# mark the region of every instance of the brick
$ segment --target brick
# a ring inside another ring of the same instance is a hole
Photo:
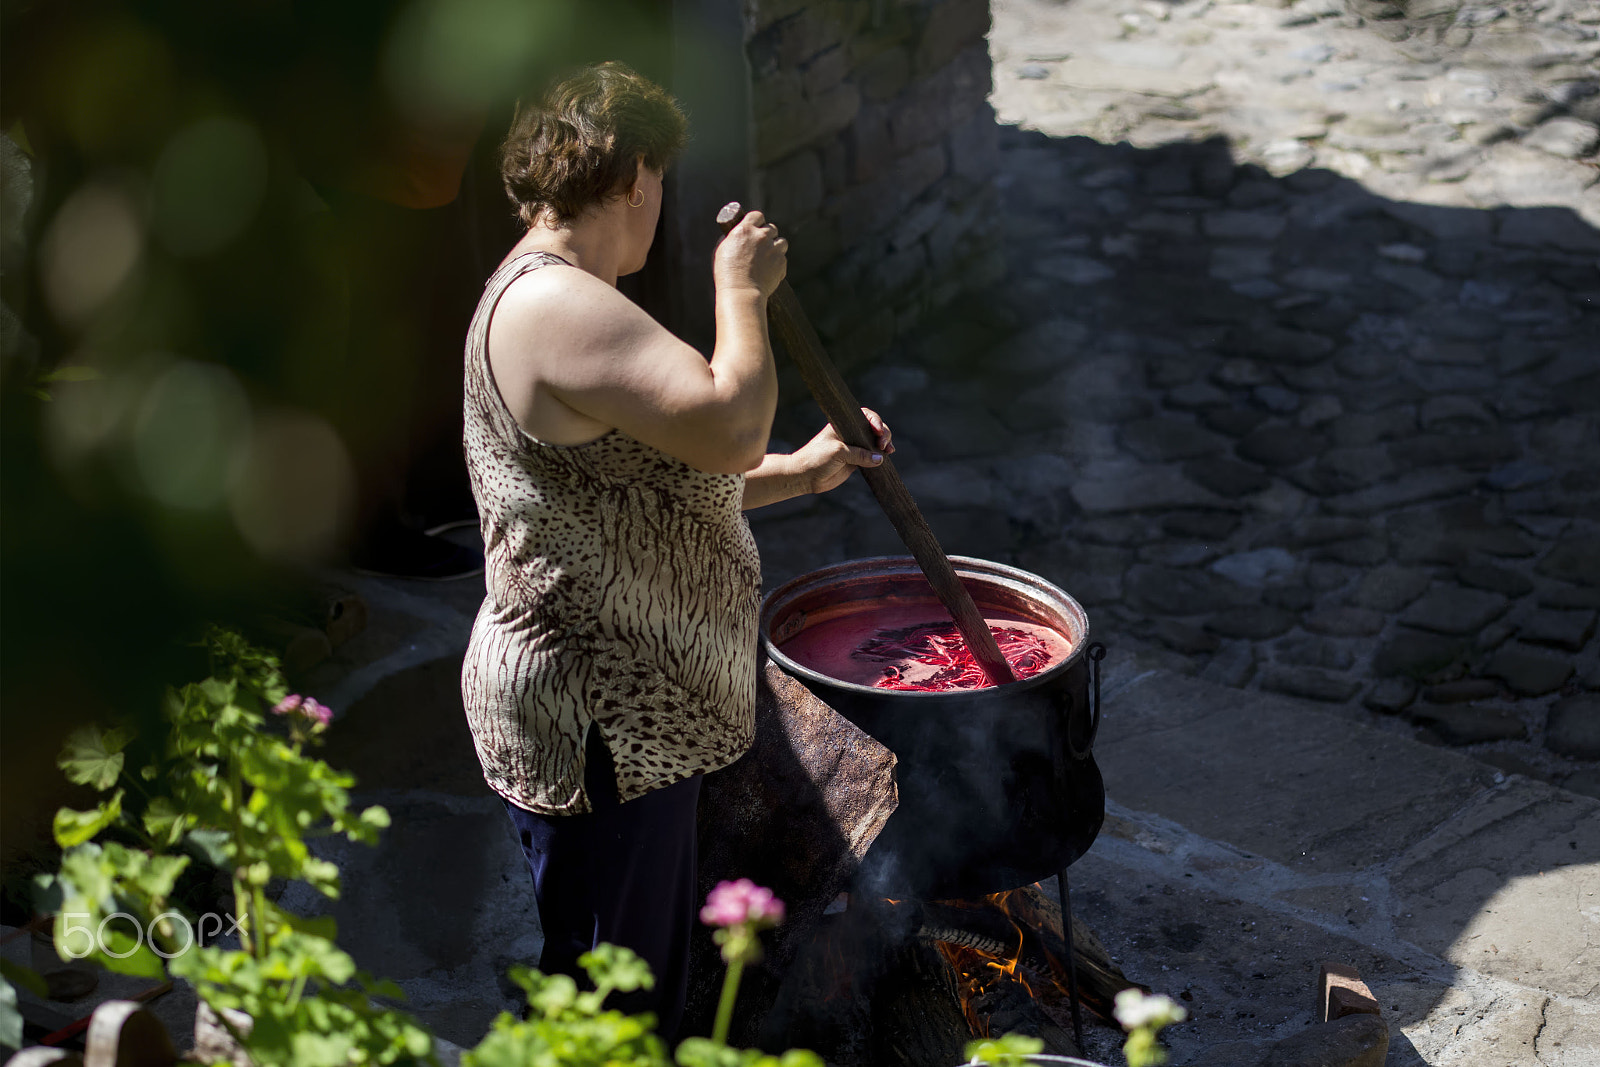
[[[859,114],[861,100],[859,91],[853,84],[846,82],[813,100],[804,100],[781,108],[756,123],[756,152],[758,165],[766,166],[805,146],[848,127]]]
[[[1368,987],[1361,979],[1359,973],[1354,967],[1334,962],[1324,962],[1319,969],[1316,1009],[1318,1021],[1324,1023],[1355,1014],[1381,1015],[1381,1008]]]
[[[865,98],[874,103],[885,102],[897,96],[909,83],[911,78],[912,59],[909,47],[900,46],[889,49],[865,61],[856,71],[855,78]]]
[[[913,47],[923,25],[919,10],[910,4],[894,4],[879,3],[859,5],[871,9],[871,31],[853,34],[846,42],[853,67],[857,69],[873,58],[892,48],[903,46]]]
[[[844,48],[837,46],[818,55],[807,64],[801,75],[802,86],[807,97],[815,97],[837,86],[849,72],[848,56]]]
[[[858,235],[882,232],[891,226],[902,211],[944,175],[947,161],[942,146],[930,145],[899,160],[889,173],[871,184],[846,191],[833,201],[840,233]]]
[[[952,174],[977,182],[987,182],[994,177],[998,168],[998,125],[991,108],[985,103],[979,107],[976,113],[963,124],[957,126],[949,133],[950,165]]]
[[[811,0],[753,0],[747,7],[753,31],[757,33],[766,29],[781,19],[791,16],[805,7]]]
[[[790,239],[787,278],[796,285],[815,276],[839,255],[842,245],[837,231],[829,222],[819,219],[811,219],[791,228],[785,227],[784,231]]]
[[[848,151],[849,176],[853,183],[870,182],[884,175],[893,164],[895,155],[888,133],[888,110],[882,106],[868,105],[862,107],[843,139]]]
[[[758,123],[771,114],[787,109],[791,110],[804,106],[804,94],[801,79],[795,71],[777,71],[768,75],[755,78],[752,85],[752,114]]]
[[[845,188],[849,183],[849,151],[842,139],[835,138],[824,141],[821,147],[821,156],[825,193],[831,195]]]
[[[915,244],[938,224],[949,209],[948,203],[935,190],[934,194],[925,197],[901,216],[889,236],[892,247],[898,252]]]
[[[910,287],[917,279],[927,262],[925,248],[920,244],[913,244],[908,247],[880,259],[873,267],[868,277],[868,283],[875,294],[886,296],[898,294]]]
[[[964,122],[985,104],[989,90],[990,62],[986,48],[979,46],[967,50],[937,73],[914,84],[894,105],[890,113],[890,132],[896,150],[903,150],[941,138],[947,130]]]
[[[927,236],[930,261],[935,268],[942,270],[965,258],[959,254],[971,237],[976,236],[982,219],[992,216],[993,204],[986,198],[974,198],[965,202],[947,206],[936,225]]]
[[[792,16],[777,23],[768,31],[770,52],[781,70],[795,68],[844,40],[846,31],[845,24],[828,5],[811,4]]]
[[[841,337],[829,352],[839,364],[844,367],[864,365],[885,351],[893,342],[895,334],[895,319],[891,310],[883,308],[852,331]]]
[[[812,216],[820,207],[823,196],[823,175],[819,154],[813,151],[801,151],[768,168],[763,175],[763,208],[770,218],[781,226],[792,226]]]

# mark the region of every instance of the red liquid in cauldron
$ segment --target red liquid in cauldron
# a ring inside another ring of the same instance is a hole
[[[872,608],[812,625],[780,645],[783,652],[799,663],[823,675],[846,682],[887,689],[933,692],[986,688],[991,685],[950,620],[937,606],[908,605]],[[1018,678],[1030,677],[1067,658],[1073,647],[1066,637],[1048,626],[1007,613],[991,612],[984,616]]]

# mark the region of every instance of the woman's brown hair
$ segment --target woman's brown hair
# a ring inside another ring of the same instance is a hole
[[[531,226],[545,212],[558,224],[570,222],[594,204],[622,195],[635,178],[638,158],[653,169],[663,170],[680,152],[687,138],[687,118],[664,89],[619,62],[607,62],[581,69],[555,83],[537,106],[519,107],[503,147],[501,172],[506,189],[523,224]]]

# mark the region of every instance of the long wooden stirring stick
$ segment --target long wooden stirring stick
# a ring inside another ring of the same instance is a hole
[[[946,607],[975,659],[994,685],[1003,685],[1016,679],[988,626],[887,455],[880,466],[861,468],[864,478],[899,535],[919,565],[941,603]],[[876,450],[876,435],[858,403],[832,363],[788,282],[784,279],[768,302],[769,325],[798,367],[815,400],[843,440],[851,446]],[[740,204],[734,201],[721,208],[716,220],[726,235],[744,214]]]

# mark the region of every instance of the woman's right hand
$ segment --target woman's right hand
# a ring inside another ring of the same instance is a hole
[[[744,288],[757,290],[765,298],[770,297],[786,274],[788,241],[779,235],[776,227],[766,222],[764,215],[758,211],[751,211],[745,215],[722,240],[716,251],[713,268],[714,284],[718,290]]]

